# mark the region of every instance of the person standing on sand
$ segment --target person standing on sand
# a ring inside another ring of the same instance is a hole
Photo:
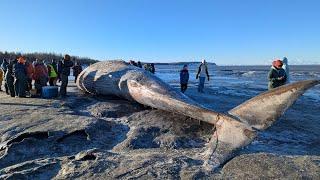
[[[50,86],[56,86],[56,80],[58,76],[57,72],[53,65],[52,64],[48,64],[47,67],[48,71],[49,83]]]
[[[150,64],[151,68],[151,73],[155,74],[155,67],[154,63],[152,63]]]
[[[5,79],[5,77],[8,67],[9,64],[7,59],[3,59],[3,61],[1,65],[1,68],[3,72],[4,85],[5,89],[7,95],[9,95],[9,91],[7,83]]]
[[[137,64],[138,67],[141,68],[142,68],[142,65],[140,61],[138,61]]]
[[[34,67],[34,71],[33,78],[35,81],[35,86],[37,95],[41,96],[42,92],[42,88],[45,86],[47,86],[48,78],[48,71],[46,67],[43,62],[39,59],[37,59],[35,64]]]
[[[57,86],[56,84],[58,77],[58,73],[56,60],[54,59],[52,59],[51,63],[47,65],[48,70],[49,82],[50,86]]]
[[[197,71],[196,79],[200,78],[199,79],[198,92],[199,92],[203,93],[204,91],[203,92],[205,80],[206,76],[209,82],[209,76],[207,64],[205,60],[203,59],[200,65],[199,64],[198,73]]]
[[[7,67],[7,71],[5,75],[5,80],[8,87],[9,93],[11,97],[15,97],[14,84],[13,68],[13,67],[17,62],[17,61],[15,58],[14,60],[10,60],[10,61]]]
[[[15,95],[22,98],[26,97],[27,85],[27,70],[25,65],[26,61],[25,56],[24,58],[23,56],[19,58],[17,63],[13,65],[14,83]]]
[[[26,62],[27,76],[27,86],[28,84],[27,89],[27,90],[30,94],[30,90],[32,89],[32,79],[34,71],[34,68],[31,62]]]
[[[134,66],[139,66],[137,64],[134,60],[130,60],[129,63],[130,64]]]
[[[275,60],[274,62],[273,60],[272,66],[269,72],[268,77],[269,81],[268,85],[268,89],[270,90],[280,86],[284,85],[286,81],[286,72],[282,68],[283,64],[281,60]]]
[[[2,91],[2,84],[4,73],[1,67],[0,70],[0,91]]]
[[[67,95],[68,75],[69,77],[70,73],[70,69],[73,65],[73,61],[72,63],[70,55],[66,54],[63,60],[59,61],[58,66],[58,70],[59,80],[61,81],[60,94],[61,97],[66,97]]]
[[[182,70],[180,72],[180,79],[181,91],[183,94],[186,90],[188,86],[189,74],[188,69],[188,65],[184,65]]]
[[[288,59],[285,57],[284,56],[282,63],[283,61],[283,66],[282,67],[284,70],[286,74],[286,80],[285,84],[289,84],[290,82],[289,67],[288,63]]]
[[[75,65],[72,67],[73,71],[73,76],[75,77],[74,82],[76,83],[78,75],[82,72],[82,67],[80,63],[79,62],[75,62]]]

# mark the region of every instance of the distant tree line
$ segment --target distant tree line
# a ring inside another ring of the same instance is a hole
[[[4,58],[7,59],[13,59],[17,58],[21,56],[25,56],[27,59],[27,61],[33,61],[36,59],[40,59],[47,63],[50,63],[52,59],[55,59],[57,62],[62,59],[64,55],[63,54],[47,53],[37,53],[39,52],[31,53],[27,53],[11,52],[3,51],[5,52],[0,51],[0,64]],[[76,61],[82,64],[83,65],[89,65],[98,62],[98,60],[96,60],[84,57],[75,56],[71,56],[71,59]]]

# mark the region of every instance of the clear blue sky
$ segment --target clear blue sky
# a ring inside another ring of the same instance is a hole
[[[73,55],[85,56],[101,60],[110,59],[138,60],[158,62],[189,61],[199,61],[203,58],[218,64],[269,64],[273,58],[287,56],[291,62],[303,64],[320,63],[320,0],[0,0],[0,50],[4,51],[69,53]]]

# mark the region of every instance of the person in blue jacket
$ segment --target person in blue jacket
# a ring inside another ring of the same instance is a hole
[[[188,86],[189,74],[188,70],[188,66],[186,65],[184,65],[182,70],[180,72],[180,76],[181,92],[183,93],[185,92]]]

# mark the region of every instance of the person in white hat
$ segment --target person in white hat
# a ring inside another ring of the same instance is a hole
[[[283,62],[283,66],[282,67],[284,70],[286,74],[286,82],[284,83],[289,84],[290,82],[289,69],[288,60],[285,56],[282,61]]]
[[[204,91],[203,92],[205,80],[206,76],[209,82],[209,77],[208,68],[206,62],[206,61],[204,58],[199,66],[198,71],[196,77],[197,80],[199,78],[198,92],[199,92],[203,93]]]

